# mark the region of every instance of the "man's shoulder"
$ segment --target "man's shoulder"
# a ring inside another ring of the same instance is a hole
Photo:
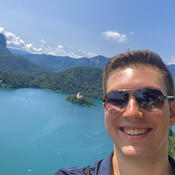
[[[58,170],[54,175],[66,175],[73,174],[71,175],[75,174],[80,175],[84,175],[85,173],[85,167],[70,167],[66,168],[63,168]]]
[[[89,166],[83,167],[71,167],[59,169],[54,175],[98,175],[96,174],[101,175],[110,175],[111,173],[111,162],[113,154],[113,151],[109,156],[104,159],[100,160]]]
[[[101,162],[103,161],[101,160],[99,161],[98,161],[91,165],[86,167],[74,167],[62,168],[57,171],[54,175],[75,175],[73,174],[78,175],[88,175],[90,171],[90,173],[91,175],[95,175],[98,170],[99,167]]]
[[[175,161],[170,155],[169,157],[169,161],[174,173],[175,173]]]

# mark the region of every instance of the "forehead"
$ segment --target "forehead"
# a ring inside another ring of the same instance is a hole
[[[107,82],[106,87],[106,91],[107,93],[114,90],[121,89],[130,89],[149,88],[153,88],[158,89],[165,93],[166,93],[166,89],[164,81],[163,75],[159,69],[155,67],[142,65],[133,65],[135,66],[130,66],[122,68],[118,68],[110,73]]]

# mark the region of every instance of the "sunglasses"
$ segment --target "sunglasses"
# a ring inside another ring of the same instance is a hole
[[[109,92],[105,97],[103,101],[106,105],[106,109],[109,111],[111,111],[111,109],[114,113],[119,112],[126,107],[130,98],[130,96],[134,96],[136,100],[137,104],[141,109],[146,110],[151,112],[158,111],[162,108],[165,99],[172,100],[174,100],[175,98],[174,96],[164,96],[162,92],[161,91],[156,89],[144,88],[145,89],[140,89],[134,92],[135,93],[130,93],[124,89],[125,90],[118,90]],[[133,90],[134,89],[130,90],[133,91]]]

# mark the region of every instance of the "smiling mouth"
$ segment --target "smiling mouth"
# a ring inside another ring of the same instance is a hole
[[[144,128],[140,129],[134,129],[124,128],[120,128],[120,130],[122,130],[125,134],[133,136],[143,135],[148,133],[153,129],[149,128],[146,128],[142,129]]]

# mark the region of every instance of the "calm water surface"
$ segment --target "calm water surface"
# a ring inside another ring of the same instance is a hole
[[[57,93],[49,91],[37,89],[0,89],[0,152],[0,175],[51,175],[59,168],[67,166],[82,165],[87,165],[105,157],[111,152],[113,147],[111,142],[105,131],[104,124],[104,112],[100,100],[92,100],[96,105],[92,107],[78,106],[80,105],[70,103],[65,100],[66,94]]]

